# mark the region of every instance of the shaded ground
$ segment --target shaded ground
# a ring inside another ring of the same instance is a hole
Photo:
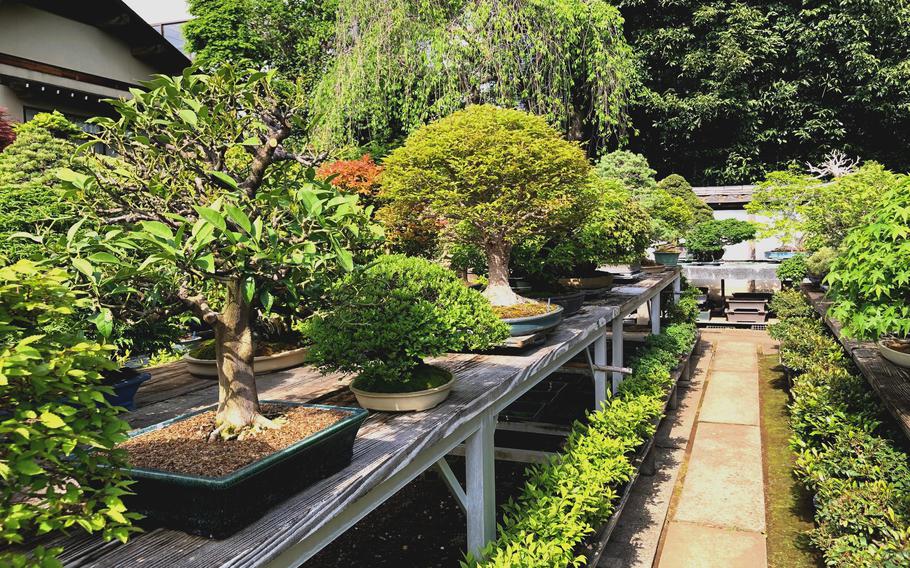
[[[791,568],[823,566],[821,560],[811,548],[805,533],[813,527],[813,509],[810,495],[796,480],[793,475],[796,457],[789,445],[791,431],[789,426],[787,380],[779,368],[777,354],[759,357],[760,391],[762,403],[762,433],[764,450],[768,564],[772,568]]]

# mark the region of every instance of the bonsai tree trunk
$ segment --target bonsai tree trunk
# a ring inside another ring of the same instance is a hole
[[[211,434],[212,439],[219,434],[226,438],[252,426],[274,426],[271,422],[260,414],[260,410],[253,365],[254,359],[254,349],[250,318],[251,309],[243,294],[242,286],[240,280],[233,280],[228,283],[224,307],[215,327],[216,364],[218,369],[219,391],[219,402],[216,415],[216,430]]]
[[[485,244],[485,249],[488,268],[488,283],[483,295],[495,306],[508,306],[523,303],[525,300],[516,294],[509,285],[509,265],[511,250],[511,245],[501,238],[489,238]]]

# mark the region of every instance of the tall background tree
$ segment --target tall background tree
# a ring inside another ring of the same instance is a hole
[[[639,55],[641,84],[632,111],[636,135],[631,137],[631,148],[646,155],[662,176],[677,171],[696,183],[749,183],[790,161],[816,161],[834,148],[880,162],[894,170],[910,169],[910,156],[904,151],[910,140],[910,4],[901,0],[846,0],[834,3],[802,0],[620,0],[627,36]]]
[[[473,103],[490,103],[509,108],[519,108],[547,118],[571,139],[589,141],[590,152],[608,139],[622,139],[626,125],[626,106],[633,69],[630,48],[624,40],[620,12],[606,0],[391,0],[378,9],[376,2],[365,0],[339,0],[333,62],[317,90],[316,106],[323,119],[320,141],[337,145],[400,138],[421,125]]]

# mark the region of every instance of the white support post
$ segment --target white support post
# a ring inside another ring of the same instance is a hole
[[[469,553],[477,555],[489,541],[495,540],[496,520],[495,495],[495,471],[494,434],[496,426],[496,415],[490,409],[481,416],[479,429],[467,438],[465,446],[466,470],[467,548]]]
[[[681,277],[677,276],[673,283],[673,295],[674,303],[678,303],[680,299],[681,291]]]
[[[652,335],[658,335],[661,329],[660,324],[660,293],[659,293],[653,297],[650,302],[650,309],[651,331]]]
[[[466,506],[467,498],[463,488],[448,464],[445,457],[436,462],[435,467],[436,469],[447,486],[456,502],[463,511],[467,511]]]
[[[594,398],[594,411],[600,410],[607,398],[606,384],[607,376],[606,372],[602,370],[597,370],[598,366],[602,367],[607,365],[607,343],[606,334],[605,332],[598,335],[594,343],[594,362],[593,369],[595,397]]]
[[[623,315],[619,313],[616,318],[612,321],[612,335],[611,339],[612,345],[612,358],[611,365],[615,367],[623,367],[623,344],[624,342]],[[623,373],[614,371],[612,374],[612,392],[615,396],[619,386],[623,379]]]

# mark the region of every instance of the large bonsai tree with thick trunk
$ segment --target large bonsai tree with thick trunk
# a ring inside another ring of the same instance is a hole
[[[303,304],[304,288],[310,281],[338,267],[350,270],[353,259],[345,244],[366,221],[355,196],[341,195],[329,185],[315,180],[308,159],[286,149],[299,123],[301,95],[275,93],[270,72],[245,72],[226,66],[208,76],[188,70],[178,77],[156,77],[127,101],[114,101],[119,119],[94,119],[100,130],[96,140],[115,152],[116,159],[96,154],[90,161],[91,176],[65,171],[60,177],[84,209],[84,217],[57,246],[97,297],[97,326],[107,334],[113,316],[132,322],[172,316],[189,311],[214,329],[220,394],[214,435],[233,436],[252,426],[271,426],[260,413],[253,366],[255,348],[251,326],[255,318],[279,310],[292,314]]]
[[[485,105],[475,105],[429,124],[411,134],[403,146],[392,152],[384,162],[381,197],[392,201],[394,206],[418,210],[426,208],[453,227],[458,227],[458,237],[470,240],[485,250],[489,281],[484,295],[496,306],[512,305],[526,301],[511,290],[508,279],[510,255],[514,244],[535,234],[582,221],[595,205],[593,171],[580,145],[565,140],[542,118],[520,111]]]

